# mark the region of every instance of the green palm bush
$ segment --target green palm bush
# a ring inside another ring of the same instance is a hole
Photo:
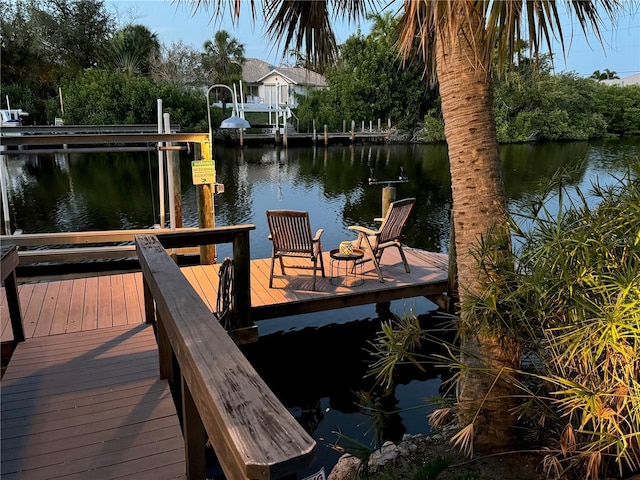
[[[599,479],[601,475],[626,475],[640,470],[640,162],[627,177],[607,188],[596,185],[588,198],[579,190],[570,195],[564,185],[565,175],[558,174],[544,195],[512,220],[515,265],[500,262],[500,252],[481,251],[477,257],[485,260],[481,265],[493,280],[482,294],[470,304],[467,317],[476,327],[501,336],[505,345],[516,341],[520,348],[522,369],[508,372],[503,368],[485,373],[512,385],[516,401],[516,409],[503,415],[517,415],[522,426],[528,427],[529,439],[535,438],[544,454],[544,466],[549,478]],[[393,364],[408,360],[416,362],[409,345],[420,337],[414,324],[407,320],[383,331],[373,370],[386,382],[393,376]],[[451,440],[471,453],[473,445],[474,418]],[[459,372],[454,381],[463,378],[465,354],[452,345],[449,366]],[[451,408],[442,408],[431,415],[432,424],[442,422]],[[476,417],[481,416],[485,403],[479,397]],[[491,242],[484,242],[480,249],[491,249]],[[470,327],[458,320],[458,330]]]
[[[539,379],[529,400],[520,406],[520,413],[534,420],[555,436],[544,462],[550,476],[559,476],[568,470],[581,478],[598,478],[600,473],[611,474],[612,466],[616,466],[619,474],[640,469],[640,182],[636,172],[616,185],[605,189],[595,185],[593,195],[599,200],[594,208],[579,191],[567,209],[562,204],[567,197],[562,189],[558,194],[558,213],[554,214],[544,207],[533,208],[525,219],[530,228],[517,230],[516,241],[522,242],[517,256],[518,266],[512,281],[506,283],[513,290],[491,293],[505,301],[500,308],[521,326],[518,333],[524,341],[527,371]]]

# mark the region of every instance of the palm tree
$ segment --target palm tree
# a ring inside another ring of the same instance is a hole
[[[111,38],[107,47],[107,56],[109,61],[119,70],[132,75],[137,74],[146,75],[150,75],[152,67],[158,59],[160,47],[157,34],[152,32],[146,27],[142,25],[136,25],[130,24],[120,30]]]
[[[508,412],[513,405],[508,378],[498,373],[515,370],[520,363],[518,343],[509,338],[504,326],[494,323],[494,319],[478,318],[464,308],[472,297],[481,295],[492,280],[490,265],[494,261],[510,262],[510,250],[506,211],[506,200],[500,170],[500,162],[492,104],[492,77],[512,61],[519,48],[519,41],[528,36],[531,53],[536,59],[543,46],[551,49],[551,40],[557,38],[564,46],[564,37],[557,3],[552,0],[405,0],[400,27],[400,51],[405,59],[417,55],[423,57],[431,81],[438,81],[449,155],[452,186],[455,245],[462,312],[461,333],[462,361],[466,366],[458,388],[459,418],[463,424],[473,425],[474,441],[477,448],[500,450],[511,447],[514,439],[512,418]],[[323,2],[262,0],[268,28],[273,38],[284,38],[284,52],[291,46],[305,50],[307,58],[319,63],[331,62],[335,57],[335,40],[329,19],[340,12],[352,20],[362,17],[371,5],[369,0],[328,0]],[[592,30],[600,37],[600,11],[612,18],[623,5],[617,0],[593,0],[567,3],[584,31]],[[221,13],[224,0],[210,0]],[[253,15],[257,11],[251,1]],[[197,6],[207,0],[197,0]]]
[[[246,48],[238,40],[234,38],[225,30],[218,30],[214,36],[214,41],[208,40],[203,44],[204,52],[202,55],[202,65],[211,84],[220,84],[231,85],[242,79],[242,65],[245,60],[244,53]],[[225,108],[226,102],[232,101],[230,94],[228,91],[222,89],[217,93],[221,93],[221,99],[223,102],[223,115]]]
[[[617,72],[609,70],[610,69],[604,69],[603,73],[599,70],[595,70],[591,76],[588,78],[594,79],[599,81],[603,80],[614,79],[619,79]]]

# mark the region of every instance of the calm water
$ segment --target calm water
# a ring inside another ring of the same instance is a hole
[[[402,165],[410,182],[397,185],[397,198],[417,197],[417,203],[404,237],[408,245],[445,253],[448,248],[450,205],[450,180],[445,146],[391,145],[277,150],[273,148],[217,149],[215,153],[218,181],[225,184],[225,192],[215,197],[216,225],[254,223],[257,229],[251,234],[251,253],[254,258],[270,256],[265,210],[287,208],[309,211],[313,229],[324,228],[323,243],[325,251],[354,236],[346,227],[353,224],[372,225],[371,219],[380,215],[382,186],[368,186],[370,168],[378,180],[397,179]],[[372,305],[259,322],[261,342],[246,349],[247,355],[290,410],[319,442],[319,457],[309,474],[324,465],[328,471],[340,455],[328,446],[336,442],[335,430],[368,444],[376,438],[374,422],[384,438],[397,439],[404,433],[428,432],[426,417],[431,408],[423,399],[438,395],[441,379],[438,371],[404,371],[391,391],[373,390],[370,379],[363,379],[369,359],[366,349],[379,324]],[[13,227],[28,233],[150,227],[159,221],[156,155],[152,154],[105,154],[10,158],[7,162],[10,214]],[[516,211],[540,192],[545,182],[561,167],[571,168],[570,185],[586,190],[595,180],[605,183],[623,175],[640,152],[640,137],[584,143],[502,146],[503,176],[511,210]],[[191,184],[190,156],[185,153],[181,159],[184,226],[197,226],[196,188]],[[428,313],[434,306],[423,298],[394,302],[391,309],[400,314],[409,309],[417,313]],[[383,418],[357,406],[358,392],[381,403],[389,413]],[[228,256],[230,249],[222,247],[219,254]]]

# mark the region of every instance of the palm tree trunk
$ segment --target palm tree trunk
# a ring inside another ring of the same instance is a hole
[[[468,368],[459,387],[459,421],[466,425],[475,419],[475,449],[492,450],[508,448],[513,442],[513,421],[509,411],[513,404],[509,393],[509,385],[501,379],[496,382],[496,374],[504,367],[515,367],[518,363],[516,342],[504,342],[494,333],[490,333],[481,319],[472,318],[463,308],[471,297],[481,295],[491,278],[480,266],[477,256],[482,241],[486,242],[490,233],[498,233],[497,237],[503,243],[501,250],[509,253],[508,231],[506,220],[506,204],[492,106],[492,90],[490,64],[485,60],[481,37],[464,34],[478,26],[468,22],[469,17],[460,16],[466,20],[455,29],[447,25],[436,33],[437,70],[448,149],[452,185],[453,213],[460,299],[462,307],[462,361]]]

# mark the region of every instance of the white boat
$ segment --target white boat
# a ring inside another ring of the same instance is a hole
[[[12,131],[13,128],[22,126],[23,122],[27,120],[29,113],[24,111],[21,109],[0,109],[0,136],[20,136],[21,133]]]
[[[29,115],[29,113],[24,111],[21,109],[0,109],[0,125],[2,128],[9,127],[18,127],[22,125]]]

